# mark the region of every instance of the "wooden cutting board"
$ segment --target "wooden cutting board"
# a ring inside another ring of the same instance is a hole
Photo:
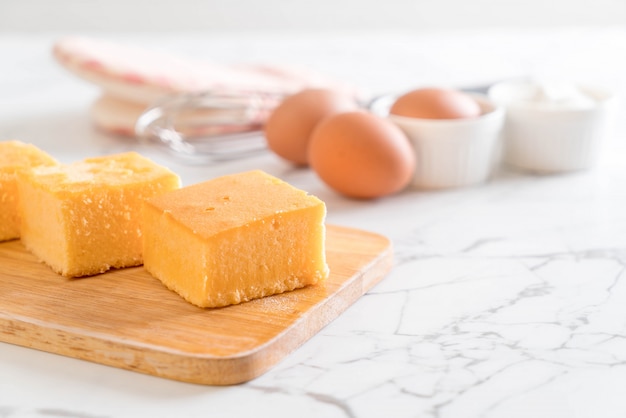
[[[392,250],[390,241],[382,235],[343,227],[327,226],[327,259],[331,273],[327,283],[224,308],[212,309],[197,308],[167,289],[141,267],[116,270],[88,278],[68,279],[58,275],[37,260],[18,241],[0,242],[0,341],[171,379],[202,384],[223,385],[242,383],[261,375],[329,323],[374,285],[392,268]]]

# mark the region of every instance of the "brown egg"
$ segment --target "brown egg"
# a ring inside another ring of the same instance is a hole
[[[389,120],[364,111],[352,111],[334,115],[321,122],[313,132],[309,145],[309,159],[311,167],[326,184],[338,192],[351,197],[360,198],[377,198],[400,191],[410,182],[415,168],[416,158],[408,139],[402,131]]]
[[[390,110],[390,114],[409,117],[427,119],[456,119],[478,117],[481,113],[481,109],[478,103],[469,95],[458,90],[441,88],[424,88],[411,91],[397,98]]]
[[[308,165],[307,151],[309,139],[313,130],[320,121],[326,117],[339,112],[356,109],[357,105],[354,99],[347,94],[327,89],[305,89],[283,100],[272,113],[268,119],[264,129],[268,147],[279,156],[297,165]]]

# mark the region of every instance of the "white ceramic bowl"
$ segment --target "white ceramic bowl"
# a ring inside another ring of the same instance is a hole
[[[488,180],[499,162],[500,150],[500,134],[504,119],[504,113],[502,109],[491,102],[485,95],[471,94],[481,107],[482,111],[480,117],[464,119],[419,119],[388,114],[389,119],[402,129],[412,143],[417,159],[416,169],[412,184],[419,189],[441,189],[477,185]]]
[[[523,98],[529,88],[530,81],[519,80],[499,83],[490,88],[488,94],[493,101],[505,108],[506,114],[503,136],[503,161],[508,165],[529,171],[540,173],[557,173],[588,169],[595,164],[610,125],[616,102],[614,95],[601,89],[581,86],[576,86],[577,92],[582,94],[586,101],[579,103],[574,102],[566,103],[532,102]]]

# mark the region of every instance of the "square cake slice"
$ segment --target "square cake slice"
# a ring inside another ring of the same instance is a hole
[[[20,222],[18,212],[18,205],[19,199],[17,185],[17,173],[41,165],[53,165],[58,163],[52,157],[32,144],[27,144],[20,141],[12,140],[0,142],[0,241],[3,241],[20,238],[20,233],[19,229]]]
[[[134,152],[94,158],[70,164],[35,168],[18,176],[18,186],[20,195],[21,237],[23,244],[34,254],[58,273],[68,277],[88,276],[104,272],[111,268],[119,268],[140,265],[142,261],[142,249],[140,215],[143,200],[180,187],[180,179],[175,173]]]
[[[144,269],[192,304],[201,307],[221,307],[292,290],[321,282],[326,279],[329,273],[325,255],[325,226],[326,206],[321,200],[281,180],[261,171],[251,171],[220,177],[148,199],[144,204],[142,223],[144,248]]]

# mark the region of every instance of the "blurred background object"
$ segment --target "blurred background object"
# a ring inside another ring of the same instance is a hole
[[[257,32],[372,31],[381,30],[408,31],[429,31],[507,27],[530,27],[594,25],[618,25],[626,23],[626,0],[526,0],[522,1],[478,0],[473,1],[455,0],[341,0],[293,1],[271,0],[262,1],[248,0],[214,1],[192,0],[160,1],[143,0],[1,0],[0,5],[0,32],[21,31],[182,31]]]

